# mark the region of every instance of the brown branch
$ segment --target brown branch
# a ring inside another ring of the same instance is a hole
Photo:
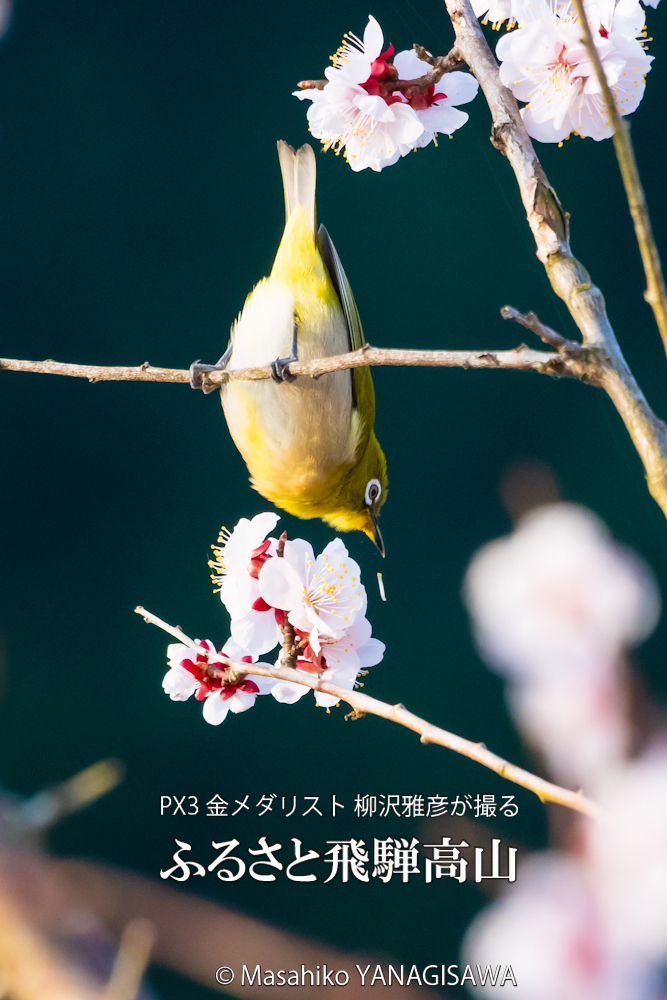
[[[595,362],[595,384],[604,388],[616,406],[644,466],[649,491],[667,517],[667,426],[654,413],[626,363],[607,316],[604,298],[581,263],[572,254],[569,242],[569,216],[564,210],[541,165],[522,121],[516,100],[500,81],[499,68],[468,0],[444,0],[455,30],[456,46],[479,82],[492,114],[492,142],[507,158],[515,174],[529,225],[534,238],[538,257],[545,267],[553,289],[565,303],[580,331],[589,362]]]
[[[350,691],[305,672],[282,666],[269,667],[264,665],[232,662],[228,671],[220,672],[223,678],[236,683],[239,677],[247,674],[276,678],[300,684],[347,702],[358,715],[371,714],[397,723],[419,734],[422,744],[433,743],[450,749],[479,763],[505,778],[535,793],[542,802],[554,802],[593,817],[600,815],[598,807],[581,793],[561,788],[510,763],[487,749],[484,743],[476,743],[434,726],[410,712],[402,704],[390,705],[357,691]],[[174,628],[139,605],[135,610],[145,621],[156,625],[196,651],[208,655],[209,651],[195,643],[178,628]]]
[[[630,136],[629,122],[619,114],[614,97],[610,88],[584,11],[583,0],[574,0],[584,37],[582,41],[592,61],[610,119],[614,129],[613,141],[634,225],[647,283],[644,297],[653,310],[666,353],[667,349],[667,296],[660,258],[653,234],[648,209]]]
[[[555,348],[562,357],[569,358],[573,357],[581,358],[584,352],[581,344],[566,338],[541,322],[534,312],[523,314],[510,305],[501,308],[501,316],[507,320],[512,320],[535,333],[542,341]]]
[[[539,372],[557,355],[529,349],[524,344],[512,350],[443,351],[384,349],[367,346],[358,351],[304,362],[292,362],[285,368],[291,375],[317,378],[330,372],[368,366],[395,366],[485,368],[500,368]],[[145,381],[189,384],[190,370],[153,367],[146,362],[139,367],[114,367],[68,364],[49,360],[38,362],[0,358],[0,370],[28,372],[86,378],[91,382],[110,381]],[[204,382],[207,386],[219,386],[231,380],[263,380],[271,377],[271,365],[260,367],[205,373]]]

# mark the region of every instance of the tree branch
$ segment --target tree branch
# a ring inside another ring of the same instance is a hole
[[[583,0],[574,0],[583,35],[582,41],[592,61],[610,119],[614,129],[613,141],[634,225],[647,283],[644,299],[651,305],[662,338],[664,348],[667,353],[667,296],[660,258],[653,234],[647,205],[630,136],[630,124],[619,113],[599,57],[583,7]]]
[[[607,391],[622,418],[644,465],[649,491],[667,517],[667,426],[653,412],[626,363],[607,316],[604,298],[581,263],[572,254],[569,242],[569,215],[564,210],[541,165],[522,121],[516,100],[500,81],[499,68],[468,0],[444,0],[455,30],[456,46],[476,77],[489,105],[493,120],[491,141],[507,158],[515,174],[529,225],[534,237],[538,257],[545,267],[553,289],[564,302],[582,334],[583,348],[587,350],[589,362],[596,362],[594,383]]]
[[[407,366],[485,368],[500,368],[541,372],[544,366],[557,359],[557,355],[529,349],[524,344],[512,350],[442,351],[390,349],[367,347],[355,352],[303,362],[292,362],[285,368],[291,375],[318,378],[330,372],[368,366]],[[111,381],[146,381],[190,384],[190,370],[153,367],[148,362],[136,367],[114,367],[68,364],[49,360],[38,362],[0,358],[0,370],[29,372],[87,378],[90,382]],[[271,378],[271,365],[261,367],[210,372],[203,376],[204,383],[211,392],[210,386],[217,387],[232,380],[251,381]]]
[[[422,744],[433,743],[446,747],[479,763],[505,778],[535,793],[542,802],[554,802],[592,817],[600,815],[598,807],[581,793],[564,789],[511,764],[487,749],[484,743],[475,743],[432,725],[407,710],[402,704],[390,705],[357,691],[350,691],[305,672],[282,666],[269,667],[264,665],[232,662],[228,670],[220,671],[220,676],[232,683],[237,683],[239,678],[248,674],[275,678],[297,683],[345,701],[352,707],[355,717],[370,714],[395,722],[419,734]],[[194,650],[208,656],[209,651],[195,643],[178,628],[172,627],[139,605],[134,610],[148,623],[154,624]]]

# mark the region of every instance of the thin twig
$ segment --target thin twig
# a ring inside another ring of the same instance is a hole
[[[667,349],[667,296],[659,252],[653,235],[648,208],[630,136],[629,122],[620,115],[595,45],[584,9],[583,0],[574,0],[579,22],[583,32],[582,41],[592,61],[610,120],[614,130],[613,141],[642,259],[647,285],[644,297],[653,310],[666,353]]]
[[[371,366],[445,367],[480,368],[501,368],[530,371],[541,371],[543,366],[556,359],[556,355],[528,349],[524,344],[512,350],[442,351],[389,349],[366,347],[354,352],[302,362],[292,362],[285,368],[291,375],[318,378],[325,374],[346,369]],[[91,382],[110,381],[146,381],[190,384],[190,372],[186,369],[170,369],[151,366],[147,364],[135,367],[114,367],[67,364],[50,360],[38,362],[0,358],[0,370],[18,371],[86,378]],[[271,378],[271,365],[260,367],[206,373],[205,380],[210,385],[219,386],[230,381],[255,381]]]
[[[599,816],[599,807],[580,792],[575,792],[562,788],[536,776],[510,763],[488,750],[483,743],[476,743],[434,726],[410,712],[402,704],[390,705],[357,691],[350,691],[305,672],[282,666],[269,667],[265,665],[230,662],[230,667],[236,678],[241,674],[271,677],[297,683],[337,698],[348,703],[356,713],[375,715],[397,723],[419,734],[423,744],[433,743],[446,747],[479,763],[505,778],[535,793],[542,802],[554,802],[593,817]],[[154,624],[194,649],[208,653],[203,647],[199,647],[180,630],[169,625],[139,605],[135,610],[146,622]]]
[[[542,341],[555,348],[562,356],[581,358],[583,351],[582,345],[566,338],[541,322],[534,312],[523,314],[510,305],[501,308],[501,316],[506,320],[512,320],[535,333]]]

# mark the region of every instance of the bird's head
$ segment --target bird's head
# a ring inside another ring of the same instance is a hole
[[[372,433],[367,447],[345,480],[343,487],[336,498],[336,508],[324,515],[324,520],[341,531],[359,530],[364,532],[374,543],[382,556],[386,554],[378,523],[380,510],[386,499],[388,483],[385,456],[374,434]]]

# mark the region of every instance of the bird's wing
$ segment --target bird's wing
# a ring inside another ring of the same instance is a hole
[[[351,288],[334,245],[325,227],[320,225],[318,232],[319,249],[341,303],[347,325],[351,351],[358,350],[365,344],[365,340],[358,311]]]
[[[321,224],[318,230],[318,240],[320,252],[342,306],[348,332],[350,351],[360,350],[366,343],[356,303],[348,280],[334,245],[325,227]],[[365,425],[362,441],[364,445],[373,426],[375,410],[374,391],[369,367],[351,369],[353,407],[359,410]]]

